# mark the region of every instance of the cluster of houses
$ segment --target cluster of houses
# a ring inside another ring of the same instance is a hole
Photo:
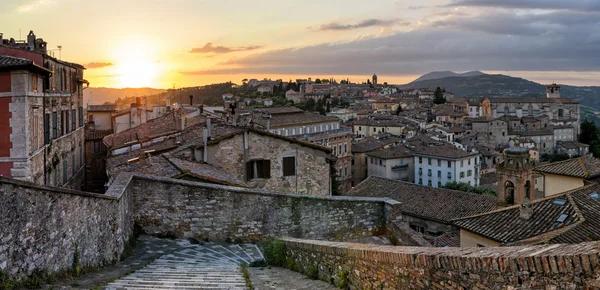
[[[268,100],[260,100],[266,106],[260,109],[229,107],[227,102],[235,100],[235,94],[223,95],[225,107],[211,109],[200,105],[172,106],[168,103],[149,109],[140,97],[125,110],[112,105],[83,105],[82,91],[89,84],[83,77],[83,66],[56,59],[47,53],[46,43],[31,32],[26,43],[0,40],[0,114],[3,126],[0,130],[0,175],[45,185],[102,192],[119,174],[133,173],[305,195],[342,195],[388,197],[402,202],[402,220],[397,224],[422,246],[441,247],[453,246],[476,247],[554,243],[577,243],[600,238],[600,219],[596,219],[600,206],[600,161],[589,155],[589,145],[578,143],[580,108],[575,100],[560,98],[560,86],[548,85],[546,98],[494,98],[472,99],[455,97],[446,92],[447,104],[432,104],[433,91],[426,89],[399,90],[393,86],[379,84],[376,76],[367,84],[338,83],[333,80],[318,83],[299,79],[300,91],[287,91],[286,97],[296,102],[330,95],[349,100],[349,107],[335,108],[326,115],[304,111],[292,106],[272,107]],[[487,186],[496,189],[496,196],[484,195],[443,188],[450,182],[464,183],[473,187]],[[575,158],[555,163],[541,163],[539,155],[564,152]],[[247,84],[267,93],[282,81],[250,80]]]

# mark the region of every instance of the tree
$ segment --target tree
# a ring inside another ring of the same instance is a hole
[[[466,183],[461,183],[454,181],[448,183],[441,188],[443,188],[462,191],[467,192],[484,195],[496,196],[496,192],[492,189],[488,188],[484,188],[472,186],[470,184]]]
[[[336,106],[337,108],[340,104],[340,99],[337,97],[333,97],[331,101],[331,106],[335,108]]]
[[[331,103],[327,102],[326,107],[326,113],[332,112],[331,111],[330,104]]]
[[[585,120],[580,127],[580,135],[579,142],[590,145],[590,152],[596,157],[600,157],[600,132],[595,123],[587,120]]]
[[[349,83],[345,80],[341,80],[340,83],[341,84],[347,84]]]
[[[395,114],[398,115],[403,111],[402,106],[403,105],[399,104],[397,109],[396,110]]]
[[[434,101],[432,101],[436,104],[442,104],[446,103],[447,100],[444,98],[444,94],[441,88],[439,87],[437,87],[434,93]]]
[[[322,83],[321,79],[317,78],[315,81],[316,84],[321,84]]]
[[[383,85],[387,87],[388,85],[387,81],[386,83],[385,81]]]
[[[311,112],[315,110],[316,103],[314,99],[311,98],[309,99],[305,102],[306,104],[306,109],[307,111],[311,111]]]

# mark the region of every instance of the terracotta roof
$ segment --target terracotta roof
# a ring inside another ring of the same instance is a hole
[[[600,176],[600,160],[593,157],[579,157],[558,162],[542,165],[535,168],[535,171],[543,173],[561,175],[584,178],[591,178],[595,177]]]
[[[274,128],[290,126],[304,125],[331,122],[339,122],[339,118],[335,117],[322,115],[303,111],[294,107],[281,107],[279,108],[255,110],[253,114],[252,121],[253,124],[257,124],[265,128],[267,125],[267,121],[269,121],[270,128]],[[265,117],[266,115],[270,115],[270,117]]]
[[[115,105],[89,105],[87,109],[88,112],[113,112],[117,111],[117,106]]]
[[[517,131],[510,131],[509,130],[508,135],[527,136],[543,136],[554,135],[553,130],[549,129],[551,130],[537,130]]]
[[[559,146],[568,149],[577,149],[583,147],[589,147],[590,145],[582,143],[575,141],[557,141],[557,146]]]
[[[378,138],[374,136],[367,137],[360,140],[356,143],[352,145],[352,153],[361,153],[376,150],[385,146],[386,145],[394,143],[399,143],[403,140],[398,137],[392,136],[388,134],[389,136],[382,138]],[[387,134],[386,132],[382,134]]]
[[[4,55],[0,55],[0,67],[22,66],[24,66],[33,64],[33,61],[32,61],[28,59]]]
[[[533,214],[531,218],[526,220],[520,218],[520,205],[511,206],[507,208],[454,221],[457,226],[474,233],[499,242],[504,245],[514,245],[548,243],[578,243],[600,238],[600,200],[591,197],[590,194],[600,192],[600,185],[594,184],[576,190],[532,202]],[[564,201],[564,205],[556,204],[557,200]],[[564,221],[558,219],[563,215]]]
[[[452,159],[457,159],[472,156],[480,154],[476,153],[464,151],[446,142],[433,140],[429,137],[422,135],[420,135],[413,138],[406,142],[406,146],[408,146],[414,153],[414,155],[421,156],[432,156],[445,158]]]
[[[389,197],[402,203],[401,209],[404,214],[447,223],[454,219],[486,212],[497,208],[495,197],[475,194],[460,191],[424,186],[397,180],[386,179],[378,177],[370,176],[345,195],[354,196],[379,197]]]
[[[275,115],[276,114],[298,113],[300,113],[304,112],[303,110],[293,106],[283,106],[285,107],[280,107],[262,108],[255,111],[258,111],[263,112],[269,114]]]
[[[383,148],[370,152],[367,153],[368,156],[384,159],[393,159],[400,158],[409,157],[413,155],[413,152],[408,148],[403,145],[398,145],[396,146],[392,146],[388,148]]]
[[[224,169],[220,167],[208,164],[193,162],[174,157],[169,154],[162,155],[174,166],[181,171],[180,174],[186,174],[199,179],[214,183],[245,187],[245,183],[232,175]]]
[[[454,230],[445,233],[433,239],[433,246],[436,247],[460,247],[460,234],[458,230]]]
[[[354,125],[374,126],[391,127],[402,127],[407,125],[402,121],[404,120],[378,120],[368,119],[365,119],[354,122]]]

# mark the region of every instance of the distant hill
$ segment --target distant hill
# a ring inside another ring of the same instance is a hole
[[[121,89],[111,88],[99,88],[91,87],[84,90],[84,104],[92,104],[97,105],[102,104],[105,102],[113,102],[119,98],[125,99],[125,97],[140,96],[149,96],[167,91],[162,89],[146,88],[125,88]]]
[[[450,77],[469,77],[473,76],[486,75],[482,72],[478,71],[471,71],[463,73],[457,73],[450,71],[438,71],[434,72],[431,72],[424,75],[423,75],[414,81],[412,83],[416,82],[429,80],[445,78]]]
[[[462,76],[458,77],[456,76],[418,81],[415,81],[405,85],[399,86],[401,89],[416,88],[429,88],[434,89],[438,86],[455,94],[455,97],[545,97],[545,85],[534,82],[521,78],[513,77],[505,75],[494,75],[485,74],[466,77]],[[579,100],[581,104],[581,115],[582,119],[589,119],[600,124],[600,87],[596,86],[582,87],[565,85],[561,85],[561,97]]]

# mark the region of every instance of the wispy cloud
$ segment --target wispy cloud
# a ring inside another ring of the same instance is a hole
[[[90,69],[106,67],[111,66],[115,65],[114,64],[110,62],[92,62],[87,64],[86,63],[85,67]]]
[[[556,10],[564,10],[589,11],[600,11],[600,1],[584,0],[572,0],[568,1],[562,0],[454,0],[445,7],[467,6],[482,7],[511,8],[518,9],[533,9]]]
[[[17,12],[22,13],[32,12],[33,11],[37,9],[42,7],[51,5],[56,3],[56,0],[35,0],[25,4],[21,5],[17,8]]]
[[[410,25],[410,22],[400,20],[400,19],[381,20],[379,19],[366,19],[354,24],[342,24],[338,22],[332,22],[325,24],[321,25],[317,30],[323,31],[334,30],[338,31],[343,30],[350,30],[363,28],[376,26],[387,27],[397,25],[406,26]]]
[[[224,54],[233,52],[246,51],[254,50],[262,48],[264,46],[258,45],[254,45],[238,47],[215,46],[213,43],[207,43],[202,47],[194,48],[189,51],[190,53],[211,54]]]

